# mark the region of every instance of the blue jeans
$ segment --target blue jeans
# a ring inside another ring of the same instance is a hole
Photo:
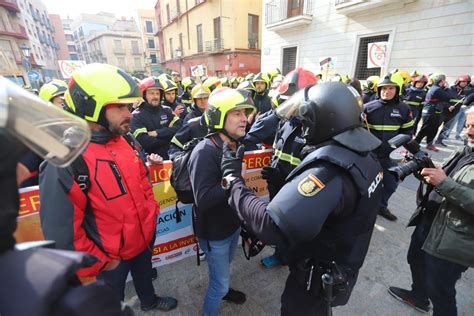
[[[208,265],[209,275],[209,282],[203,309],[203,315],[208,316],[218,315],[220,305],[222,298],[229,292],[230,278],[230,264],[234,256],[240,234],[240,227],[230,236],[222,240],[207,240],[199,238],[199,247],[204,251]]]
[[[116,269],[109,271],[104,271],[99,274],[97,278],[105,281],[116,293],[123,302],[124,298],[124,293],[126,281],[129,271],[131,274],[135,289],[142,306],[148,307],[155,303],[155,291],[152,282],[152,273],[151,252],[147,247],[143,252],[128,260],[122,260]]]
[[[456,295],[455,283],[460,279],[462,273],[466,271],[467,267],[445,260],[432,256],[421,249],[428,235],[431,225],[423,223],[417,225],[413,233],[407,256],[407,260],[410,265],[412,276],[412,295],[420,302],[427,303],[429,298],[433,305],[433,316],[457,316]]]
[[[466,119],[465,112],[465,111],[462,107],[456,117],[457,122],[456,131],[456,137],[461,137],[461,134],[465,126]]]

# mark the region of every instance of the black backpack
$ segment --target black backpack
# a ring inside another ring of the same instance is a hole
[[[196,138],[184,144],[183,151],[176,156],[173,160],[173,165],[170,180],[171,185],[174,189],[177,195],[178,201],[186,204],[190,204],[194,203],[194,197],[191,184],[190,177],[188,169],[188,163],[192,152],[196,146],[204,138]]]

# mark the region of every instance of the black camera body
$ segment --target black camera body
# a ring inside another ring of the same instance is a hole
[[[389,171],[396,175],[399,180],[403,181],[405,177],[413,173],[420,172],[424,168],[434,168],[435,166],[430,158],[428,153],[420,149],[420,145],[409,135],[403,134],[399,134],[388,141],[389,144],[393,149],[403,146],[408,152],[405,157],[406,163],[390,168],[389,167]]]

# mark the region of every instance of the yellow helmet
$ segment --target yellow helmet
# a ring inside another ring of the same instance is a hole
[[[48,102],[50,101],[55,97],[59,95],[64,95],[67,89],[67,85],[64,81],[57,79],[53,79],[53,80],[47,83],[42,86],[39,92],[39,97],[44,100]]]
[[[218,93],[213,93],[209,99],[208,109],[205,114],[205,120],[211,132],[212,131],[223,130],[224,126],[226,116],[231,110],[246,109],[247,116],[255,110],[253,101],[248,92],[243,90],[237,89],[223,88],[216,91]]]
[[[281,72],[279,68],[274,68],[272,69],[268,72],[268,73],[270,77],[271,80],[273,81],[273,80],[276,76],[281,75]]]
[[[228,78],[227,77],[224,77],[220,78],[221,85],[225,87],[230,87],[230,82]]]
[[[271,81],[269,76],[268,73],[264,72],[260,72],[254,77],[252,81],[255,83],[256,82],[263,82],[265,83],[267,88],[268,88]]]
[[[99,116],[106,105],[119,103],[126,104],[142,101],[141,92],[138,86],[131,76],[121,69],[107,64],[93,63],[85,66],[75,71],[72,76],[69,84],[69,88],[65,94],[65,99],[66,103],[73,112],[80,117],[91,122],[99,122]]]
[[[208,88],[201,84],[197,84],[193,89],[192,88],[191,95],[193,99],[200,98],[205,98],[210,96],[211,92]]]
[[[377,85],[377,90],[379,95],[380,95],[380,91],[382,87],[387,86],[394,86],[398,89],[397,94],[401,95],[403,91],[404,80],[403,79],[399,74],[395,73],[393,74],[387,74],[382,81],[379,81]]]
[[[166,79],[162,78],[164,79],[160,79],[160,82],[162,86],[164,91],[167,92],[174,90],[177,90],[178,88],[177,83],[172,80]]]
[[[219,88],[222,86],[220,81],[218,77],[208,77],[203,83],[203,85],[207,87],[211,92],[218,88]]]
[[[160,81],[162,80],[169,79],[167,80],[172,80],[172,79],[171,75],[170,75],[166,73],[162,73],[164,74],[160,74],[158,77],[158,78]]]
[[[411,77],[409,72],[404,70],[399,70],[394,73],[397,74],[403,78],[404,84],[408,84],[411,80]]]
[[[250,73],[248,74],[244,77],[245,82],[246,81],[252,81],[255,76],[256,75],[252,73]]]
[[[377,86],[380,79],[380,77],[378,76],[369,76],[366,80],[366,87],[368,90],[372,90],[375,92],[377,92]]]
[[[193,88],[196,84],[195,80],[191,77],[185,77],[182,81],[181,83],[185,91],[188,88]]]

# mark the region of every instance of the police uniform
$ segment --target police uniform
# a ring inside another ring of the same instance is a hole
[[[343,277],[333,287],[334,297],[328,298],[332,306],[342,305],[347,302],[367,252],[381,194],[382,169],[376,158],[370,151],[380,145],[380,141],[361,128],[360,114],[362,103],[354,89],[336,81],[313,86],[305,95],[305,101],[298,112],[303,116],[304,136],[309,144],[303,151],[308,153],[299,166],[294,169],[286,179],[286,183],[269,204],[262,201],[247,188],[242,178],[229,176],[223,180],[228,180],[229,204],[236,212],[249,230],[267,244],[275,244],[285,255],[290,271],[281,300],[281,315],[326,315],[328,306],[321,282],[322,275],[327,272],[334,276],[338,270]],[[238,159],[234,164],[228,153],[224,152],[222,167],[224,174],[238,175],[238,170],[231,172],[233,166],[238,168]]]

